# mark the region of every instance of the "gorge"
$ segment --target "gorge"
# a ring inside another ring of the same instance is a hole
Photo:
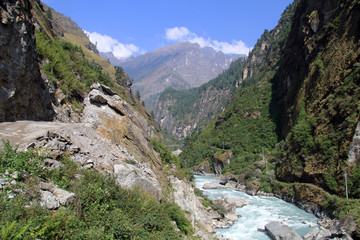
[[[126,68],[116,67],[100,56],[96,46],[76,23],[47,6],[39,0],[6,0],[0,3],[0,140],[0,236],[4,239],[215,239],[215,232],[222,234],[224,239],[270,239],[271,226],[266,225],[277,218],[299,231],[293,239],[360,239],[360,161],[359,157],[360,79],[360,0],[296,0],[286,8],[274,30],[265,30],[247,57],[229,56],[192,43],[179,43],[154,52],[158,57],[148,61],[153,64],[166,63],[157,71],[167,72],[168,80],[155,81],[151,74],[154,66],[139,70],[142,64],[150,55],[136,57]],[[186,82],[172,71],[177,66],[189,75],[190,61],[210,66],[209,55],[216,56],[216,67],[199,71],[202,79],[195,83]],[[140,101],[153,96],[159,101],[153,117]],[[176,139],[176,146],[182,146],[176,157],[165,145],[168,135]],[[127,71],[149,77],[151,88],[142,86],[143,82],[128,76]],[[172,66],[168,51],[189,64]],[[246,201],[228,202],[229,195],[247,199],[248,206],[236,210],[236,206],[246,204]],[[134,92],[142,87],[152,91],[139,98]],[[312,234],[303,235],[311,231],[317,223],[317,217],[325,219]],[[202,185],[216,179],[207,175],[218,176],[219,183]],[[181,80],[170,86],[177,89],[166,88],[171,79]],[[247,213],[255,211],[260,220]],[[174,50],[185,49],[181,54]]]

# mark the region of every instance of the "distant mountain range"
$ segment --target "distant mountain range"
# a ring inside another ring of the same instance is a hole
[[[173,88],[179,90],[197,87],[205,83],[214,78],[228,68],[232,62],[239,58],[242,55],[227,55],[221,52],[217,52],[212,48],[208,47],[202,48],[196,43],[183,42],[168,46],[124,61],[117,60],[111,53],[101,53],[101,56],[110,60],[113,65],[122,66],[127,74],[134,80],[133,91],[139,91],[141,98],[145,103],[146,107],[149,111],[156,110],[157,100],[161,92],[168,88]]]

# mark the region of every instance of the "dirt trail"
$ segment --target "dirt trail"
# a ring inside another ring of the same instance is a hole
[[[22,144],[27,143],[40,136],[44,136],[49,131],[54,131],[62,129],[69,126],[73,125],[75,123],[63,123],[55,122],[33,121],[17,121],[15,122],[4,122],[0,123],[0,140],[7,140],[14,146]],[[1,141],[0,145],[2,145]]]

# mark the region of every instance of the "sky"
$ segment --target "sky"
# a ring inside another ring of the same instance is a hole
[[[69,17],[75,22],[87,33],[90,39],[98,48],[102,52],[111,52],[118,58],[126,58],[143,54],[173,44],[184,41],[197,43],[202,47],[212,47],[216,50],[228,54],[248,54],[265,29],[270,30],[276,26],[281,15],[285,9],[293,0],[198,0],[76,0],[43,0],[43,2],[65,16]]]

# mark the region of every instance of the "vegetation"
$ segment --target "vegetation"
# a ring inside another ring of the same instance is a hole
[[[235,86],[237,81],[240,77],[242,73],[242,67],[245,61],[245,59],[241,57],[230,65],[229,69],[207,83],[199,87],[185,90],[176,90],[172,88],[169,88],[162,92],[159,98],[159,102],[164,101],[169,99],[174,101],[173,105],[169,107],[169,110],[172,115],[178,122],[182,122],[187,121],[190,119],[194,119],[198,113],[194,106],[195,102],[200,99],[202,95],[207,91],[212,90],[216,91],[229,90]],[[218,106],[218,112],[222,106],[227,105],[225,97],[221,106]],[[205,126],[205,124],[209,122],[205,120],[205,122],[200,123],[201,127]],[[211,116],[208,116],[208,119],[211,119]],[[217,112],[214,112],[213,115],[217,114]]]
[[[129,190],[121,188],[115,184],[115,180],[112,176],[100,174],[94,171],[86,170],[80,170],[76,164],[65,157],[61,160],[65,167],[50,171],[42,169],[40,162],[46,157],[40,155],[34,150],[19,153],[16,148],[12,148],[9,143],[4,142],[4,148],[0,152],[0,172],[7,170],[11,173],[18,170],[22,175],[17,181],[16,185],[5,186],[4,190],[0,192],[0,239],[183,239],[186,234],[190,237],[194,230],[182,210],[176,205],[164,201],[160,203],[152,196],[138,189]],[[59,187],[77,194],[75,199],[68,207],[61,207],[55,211],[50,211],[40,205],[37,193],[38,189],[36,182],[39,178],[43,181],[54,181]],[[181,232],[176,232],[170,221],[174,221]],[[16,193],[14,198],[9,197],[16,189],[23,189]],[[75,178],[75,174],[81,174],[81,178]]]
[[[185,179],[190,180],[192,176],[192,173],[188,170],[190,169],[186,168],[182,161],[169,150],[162,141],[161,139],[155,137],[150,140],[155,151],[159,153],[162,160],[162,163],[168,167],[166,168],[172,168],[172,166],[175,166],[175,171],[171,173],[180,179]]]
[[[71,99],[80,100],[75,98],[82,92],[89,92],[91,85],[96,82],[101,83],[110,87],[115,87],[109,76],[104,75],[100,66],[90,63],[85,57],[82,48],[74,45],[57,37],[50,39],[46,34],[36,31],[36,46],[40,59],[44,61],[42,69],[50,79],[55,86],[58,86],[68,97],[68,99],[71,103]]]

